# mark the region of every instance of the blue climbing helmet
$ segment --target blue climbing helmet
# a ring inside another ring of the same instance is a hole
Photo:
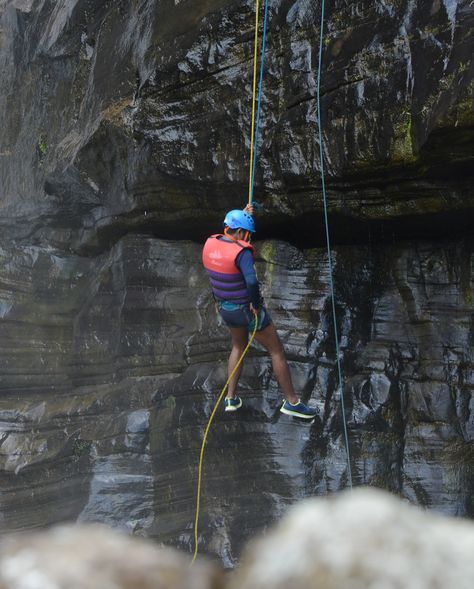
[[[252,216],[245,212],[239,209],[235,209],[228,212],[225,217],[223,225],[231,229],[243,229],[251,232],[255,232],[255,224]]]

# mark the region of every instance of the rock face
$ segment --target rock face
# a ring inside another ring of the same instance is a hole
[[[227,332],[218,325],[205,276],[196,265],[201,246],[192,243],[164,241],[144,236],[126,237],[83,275],[79,257],[66,290],[63,274],[47,274],[54,297],[36,295],[34,305],[11,296],[9,319],[3,322],[5,386],[0,403],[2,424],[1,514],[3,531],[35,527],[69,519],[105,522],[188,548],[192,534],[198,451],[210,409],[225,379],[225,363],[229,348]],[[472,300],[473,268],[462,261],[473,246],[467,241],[358,248],[339,247],[335,250],[338,320],[344,358],[345,392],[354,483],[386,487],[419,503],[460,515],[473,515],[472,436]],[[218,554],[230,566],[245,540],[279,516],[295,498],[335,491],[347,485],[347,469],[341,429],[340,401],[335,391],[334,351],[326,257],[320,249],[302,251],[278,241],[260,242],[259,274],[267,290],[267,303],[284,339],[297,389],[319,407],[316,424],[306,427],[279,413],[280,395],[266,355],[256,348],[251,352],[240,384],[246,407],[236,416],[219,415],[207,445],[201,527],[203,548]],[[22,251],[23,300],[33,300],[34,283],[27,281],[25,267],[53,267],[61,260]],[[32,305],[36,312],[35,320],[18,322],[12,319]]]
[[[200,261],[200,243],[207,232],[219,230],[225,210],[245,204],[248,167],[253,5],[228,0],[122,2],[4,0],[0,2],[0,110],[4,115],[0,146],[0,515],[2,532],[34,528],[68,520],[99,521],[191,549],[198,452],[205,424],[223,382],[229,345],[227,331],[219,326]],[[472,215],[474,7],[470,1],[334,2],[326,14],[322,99],[337,312],[345,382],[344,389],[354,483],[385,487],[417,503],[452,514],[473,516],[473,241],[468,232]],[[336,376],[327,256],[321,246],[324,240],[315,103],[315,78],[320,4],[278,0],[270,3],[270,24],[257,175],[257,197],[264,207],[259,219],[259,271],[269,308],[284,341],[298,390],[319,409],[315,425],[306,427],[278,414],[280,396],[266,356],[256,347],[249,356],[241,383],[246,408],[235,416],[219,414],[206,449],[201,546],[231,567],[249,536],[273,522],[296,498],[344,489],[348,478]]]
[[[467,589],[471,586],[474,573],[474,565],[470,556],[474,547],[474,528],[473,523],[435,516],[409,506],[392,496],[374,490],[358,489],[352,494],[346,493],[335,499],[307,500],[291,510],[278,527],[267,537],[249,547],[241,567],[230,584],[230,589],[283,589],[289,587],[296,589],[361,589],[367,587],[376,587],[382,589],[423,589],[456,587]]]
[[[2,5],[1,93],[0,108],[7,115],[0,143],[3,237],[31,243],[47,243],[81,252],[101,251],[127,232],[140,230],[166,236],[199,238],[220,223],[224,212],[245,200],[248,167],[251,100],[253,1],[211,0],[194,5],[190,0],[100,3],[82,0],[52,4],[33,0],[3,0]],[[447,230],[445,214],[466,228],[466,212],[471,210],[474,68],[472,60],[474,10],[469,0],[336,1],[327,11],[325,22],[325,57],[321,75],[325,145],[334,235],[340,240],[365,242],[369,235],[437,233]],[[321,220],[315,90],[320,11],[320,3],[282,0],[271,2],[256,190],[267,211],[259,231],[313,242],[322,238],[302,234]]]

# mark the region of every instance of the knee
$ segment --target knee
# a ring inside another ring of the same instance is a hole
[[[271,357],[277,360],[286,360],[286,357],[285,352],[282,345],[280,344],[279,346],[275,348],[270,351]]]

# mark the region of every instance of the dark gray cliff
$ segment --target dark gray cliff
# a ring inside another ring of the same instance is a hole
[[[198,453],[205,423],[224,380],[229,336],[218,323],[200,263],[200,242],[207,232],[218,230],[226,209],[246,204],[251,98],[253,2],[170,0],[127,2],[1,0],[0,5],[0,109],[3,125],[0,141],[0,513],[4,532],[67,520],[102,521],[188,548],[192,531]],[[350,2],[343,0],[328,6],[322,76],[322,104],[337,301],[354,482],[389,488],[415,502],[455,514],[473,515],[473,241],[469,234],[473,218],[474,65],[473,56],[474,5],[457,0]],[[203,502],[203,547],[231,566],[248,536],[275,520],[296,498],[338,490],[348,484],[339,403],[335,389],[335,356],[323,231],[315,99],[319,2],[271,1],[256,193],[264,208],[259,217],[259,269],[269,308],[283,337],[298,390],[319,409],[315,425],[303,427],[278,413],[280,395],[265,354],[255,347],[247,360],[241,387],[247,405],[239,416],[219,415],[208,442]]]
[[[25,238],[78,250],[101,249],[135,228],[173,236],[200,236],[220,222],[223,211],[245,199],[248,167],[251,98],[253,2],[210,0],[205,2],[175,1],[118,2],[13,0],[5,3],[2,11],[1,92],[0,107],[6,115],[0,140],[3,220],[8,222],[3,234],[19,239],[21,225]],[[350,2],[336,1],[327,11],[322,87],[324,131],[333,227],[337,240],[366,241],[370,232],[380,234],[386,225],[398,234],[444,229],[441,213],[447,213],[465,228],[465,214],[472,209],[469,180],[472,170],[474,68],[472,61],[474,17],[470,2],[457,0]],[[302,225],[321,226],[315,100],[319,4],[281,0],[270,4],[269,32],[256,193],[267,209],[262,229],[272,235],[278,223],[291,224],[279,232],[285,237],[301,234]]]

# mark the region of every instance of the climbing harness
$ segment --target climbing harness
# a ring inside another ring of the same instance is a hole
[[[264,63],[264,59],[268,14],[268,0],[265,0],[264,17],[260,63],[258,99],[256,96],[257,76],[258,38],[259,24],[260,2],[256,0],[255,30],[254,39],[254,55],[252,97],[252,106],[251,129],[249,185],[248,192],[249,204],[253,204],[253,198],[255,178],[255,170],[261,106],[261,99],[263,83]],[[225,384],[216,402],[205,429],[201,447],[198,470],[198,477],[195,520],[194,527],[194,551],[191,566],[195,561],[198,553],[199,541],[199,531],[198,527],[200,512],[201,492],[204,452],[208,434],[218,408],[223,399],[230,381],[240,366],[252,343],[258,328],[258,315],[254,310],[254,327],[250,338],[247,345]]]
[[[198,528],[200,512],[200,505],[203,463],[205,446],[210,428],[218,408],[223,399],[229,384],[234,375],[237,371],[252,343],[258,328],[258,314],[254,311],[254,327],[250,338],[242,354],[233,370],[229,376],[217,400],[209,419],[205,430],[201,447],[199,462],[196,507],[196,511],[194,527],[194,552],[191,564],[193,564],[197,556],[199,543],[198,532]]]
[[[320,91],[320,86],[323,46],[323,36],[325,9],[325,1],[322,0],[321,7],[319,50],[316,91],[317,105],[317,119],[319,134],[319,150],[321,177],[321,185],[323,201],[325,226],[327,251],[329,270],[329,280],[331,295],[333,324],[336,352],[336,358],[338,374],[338,381],[341,397],[341,407],[348,473],[348,481],[350,489],[352,489],[352,477],[349,440],[346,421],[344,391],[340,355],[339,339],[337,325],[335,301],[335,294],[333,280],[333,267],[331,250],[326,189],[325,181],[324,160],[323,137],[321,118]]]

